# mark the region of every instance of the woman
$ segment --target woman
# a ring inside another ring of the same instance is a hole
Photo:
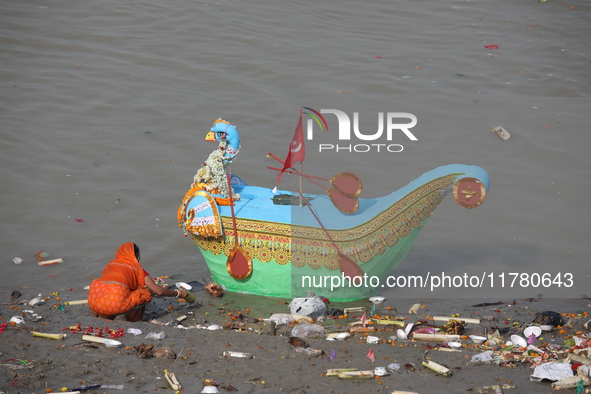
[[[126,242],[120,246],[113,260],[107,264],[103,271],[101,278],[92,281],[90,287],[88,298],[88,305],[97,317],[102,317],[113,320],[117,315],[125,314],[126,320],[133,322],[140,321],[143,317],[146,305],[152,298],[152,292],[158,296],[183,298],[189,302],[195,302],[195,297],[190,291],[167,289],[157,285],[139,263],[140,257],[139,247],[131,242]]]

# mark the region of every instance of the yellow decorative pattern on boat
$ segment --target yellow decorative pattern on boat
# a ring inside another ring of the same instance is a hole
[[[328,229],[330,234],[342,253],[361,264],[369,262],[373,257],[384,254],[388,247],[394,246],[403,238],[408,236],[414,228],[418,228],[433,212],[435,208],[452,189],[458,174],[450,174],[427,183],[419,187],[399,200],[380,214],[359,226],[342,230]],[[266,263],[272,262],[282,265],[290,263],[295,267],[303,267],[307,265],[314,269],[325,268],[331,270],[339,270],[339,261],[336,249],[321,228],[236,218],[236,223],[240,244],[250,258]],[[226,237],[207,239],[193,235],[195,242],[199,247],[216,255],[222,254],[227,255],[235,242],[231,218],[222,217],[222,225]]]

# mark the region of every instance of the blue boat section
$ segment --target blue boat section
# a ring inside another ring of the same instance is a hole
[[[388,195],[372,199],[359,199],[359,209],[353,214],[348,215],[340,212],[333,204],[327,195],[304,194],[306,198],[311,198],[310,204],[325,227],[336,230],[349,228],[358,226],[379,215],[386,209],[417,188],[435,179],[457,173],[458,179],[466,177],[474,177],[484,184],[487,192],[490,186],[490,178],[487,172],[480,167],[457,164],[453,164],[439,167],[425,173],[405,186]],[[260,221],[266,221],[287,224],[295,224],[303,226],[319,227],[318,222],[306,206],[300,207],[296,205],[277,205],[273,203],[273,197],[280,194],[298,195],[290,191],[278,190],[275,195],[271,189],[253,186],[233,184],[234,191],[241,194],[241,199],[237,201],[234,208],[236,217]],[[231,216],[230,206],[220,206],[220,216]]]

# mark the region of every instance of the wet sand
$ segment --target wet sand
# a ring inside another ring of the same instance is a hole
[[[94,389],[87,392],[113,393],[174,392],[166,383],[164,372],[172,371],[182,386],[182,393],[201,393],[205,378],[220,383],[219,392],[233,388],[242,393],[356,393],[365,392],[388,393],[398,389],[420,393],[459,393],[499,383],[516,387],[503,392],[510,393],[553,392],[549,382],[536,383],[529,381],[532,363],[519,361],[497,365],[472,363],[471,357],[484,351],[488,347],[473,345],[469,339],[462,339],[464,347],[454,352],[438,350],[438,342],[413,340],[389,342],[388,338],[396,334],[397,326],[385,326],[371,335],[379,337],[380,343],[368,345],[365,334],[356,333],[346,340],[334,341],[318,338],[303,338],[310,348],[324,351],[322,357],[298,353],[289,343],[291,326],[277,326],[274,331],[270,323],[257,321],[274,313],[289,313],[288,300],[226,294],[221,298],[214,298],[203,290],[196,291],[197,302],[190,304],[170,298],[154,299],[147,309],[144,321],[132,323],[119,319],[111,321],[93,317],[87,305],[63,305],[65,301],[86,299],[86,291],[79,287],[50,291],[16,286],[23,296],[13,301],[10,297],[12,290],[2,289],[1,324],[7,322],[6,329],[0,335],[0,389],[6,393],[40,393],[96,385],[123,385],[123,390]],[[485,328],[490,332],[499,327],[504,339],[528,327],[538,312],[553,311],[581,316],[572,318],[574,328],[543,333],[541,342],[563,346],[565,337],[581,329],[589,317],[581,312],[591,310],[589,299],[538,299],[501,300],[503,304],[481,307],[471,306],[481,302],[495,302],[500,300],[451,299],[387,300],[376,308],[376,314],[400,318],[406,323],[425,321],[431,324],[443,324],[429,318],[460,314],[459,320],[466,318],[481,319],[480,324],[467,324],[462,335],[482,335]],[[327,369],[352,368],[367,370],[399,363],[403,372],[372,379],[343,380],[333,376],[325,376]],[[110,347],[81,340],[89,326],[95,333],[97,329],[123,332],[121,347]],[[177,358],[141,358],[136,347],[141,344],[172,349]],[[348,323],[359,319],[358,314],[350,314],[347,318],[327,319],[323,324],[326,332],[345,332]],[[420,365],[423,357],[448,367],[454,375],[442,376]],[[63,341],[33,337],[31,331],[68,334]],[[364,300],[345,304],[330,303],[329,310],[363,305],[370,311],[372,303]],[[49,299],[42,305],[29,306],[18,303],[40,294]],[[253,358],[222,357],[224,351],[251,353]],[[188,317],[180,323],[186,328],[155,324],[172,322],[183,316]],[[11,317],[23,314],[25,323],[12,326]],[[423,305],[416,314],[409,314],[409,308],[417,302]],[[147,339],[149,333],[164,333],[164,339]],[[220,324],[220,331],[190,327],[208,326]],[[41,320],[33,322],[27,309],[41,316]],[[130,328],[142,330],[140,336],[129,333]],[[369,350],[374,349],[375,362],[367,357]],[[83,331],[71,330],[79,325]]]

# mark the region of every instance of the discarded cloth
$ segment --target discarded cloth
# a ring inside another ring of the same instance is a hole
[[[530,380],[535,382],[539,382],[545,379],[547,380],[554,381],[562,380],[563,379],[574,376],[571,364],[567,363],[561,363],[552,361],[552,362],[545,363],[538,366],[534,369],[534,373],[530,376]]]

